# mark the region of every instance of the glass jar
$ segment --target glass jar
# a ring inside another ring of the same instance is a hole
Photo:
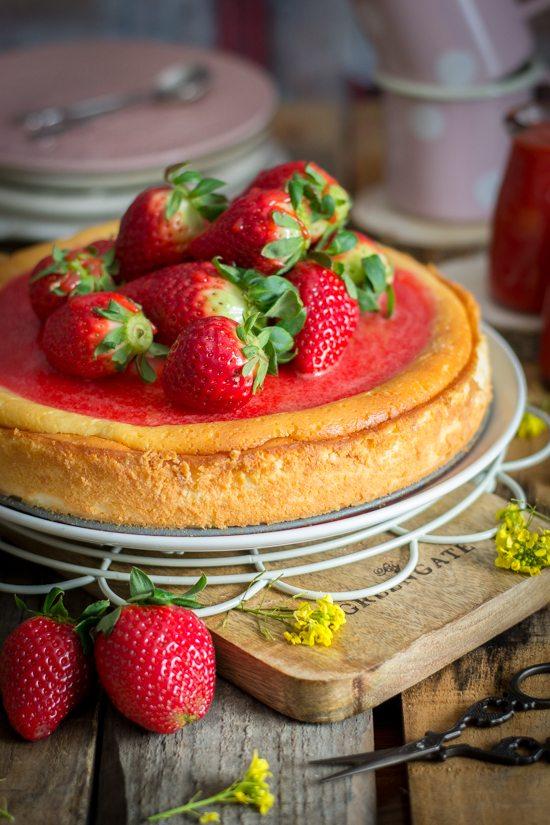
[[[508,115],[507,122],[514,134],[513,144],[495,210],[490,255],[490,290],[495,301],[515,311],[540,314],[546,289],[550,281],[550,101],[532,103]]]

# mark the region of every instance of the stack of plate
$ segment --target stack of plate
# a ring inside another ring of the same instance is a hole
[[[260,68],[232,55],[202,49],[143,41],[86,41],[7,52],[0,56],[0,75],[11,80],[4,90],[0,124],[0,238],[45,239],[66,235],[84,226],[118,217],[139,190],[160,180],[165,166],[184,160],[191,161],[193,168],[228,182],[229,194],[235,194],[248,183],[260,168],[280,162],[285,156],[270,136],[270,126],[278,100],[272,81]],[[173,102],[137,104],[120,111],[79,124],[56,136],[31,138],[20,123],[22,114],[48,106],[60,106],[103,95],[151,88],[155,76],[167,67],[183,63],[199,63],[208,69],[212,84],[203,98],[192,103]]]

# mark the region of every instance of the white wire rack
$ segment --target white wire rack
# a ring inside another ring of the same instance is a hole
[[[407,523],[418,517],[432,506],[433,501],[400,509],[402,514],[391,518],[384,518],[384,508],[380,509],[378,523],[327,539],[262,550],[262,534],[247,533],[246,544],[255,543],[248,551],[214,550],[209,556],[193,557],[188,548],[193,539],[186,539],[187,546],[183,549],[173,546],[162,557],[133,552],[123,543],[124,534],[118,534],[119,544],[98,544],[94,547],[77,540],[64,538],[26,525],[45,520],[12,511],[9,523],[10,530],[27,539],[36,539],[51,550],[73,553],[80,558],[71,561],[24,549],[9,541],[0,540],[0,549],[15,557],[46,566],[73,577],[55,583],[64,590],[86,586],[96,581],[102,592],[116,605],[125,601],[110,586],[129,581],[129,573],[110,569],[113,561],[144,568],[161,565],[169,569],[170,574],[151,576],[158,585],[191,586],[199,575],[192,570],[207,572],[209,587],[232,584],[245,586],[243,591],[234,597],[197,610],[198,615],[210,616],[223,612],[252,597],[268,585],[284,593],[314,599],[324,595],[326,591],[298,588],[285,580],[353,563],[401,548],[408,548],[408,559],[398,572],[381,582],[364,587],[330,593],[336,601],[356,599],[374,595],[397,585],[410,575],[419,561],[419,542],[434,544],[469,544],[493,538],[496,531],[495,525],[476,533],[457,535],[436,532],[474,504],[483,493],[492,491],[498,481],[504,484],[514,499],[525,503],[525,494],[521,486],[507,473],[533,466],[550,457],[550,439],[543,448],[530,456],[514,461],[504,461],[504,450],[478,475],[461,498],[437,517],[430,517],[414,528],[406,527]],[[39,594],[47,592],[53,585],[15,585],[0,582],[0,592],[16,592],[22,594]],[[393,536],[369,547],[362,547],[344,555],[330,556],[331,552],[384,534]],[[252,568],[246,572],[209,574],[209,571],[235,566]],[[69,526],[49,521],[44,527],[62,532]],[[550,426],[550,416],[538,409],[529,406],[530,411],[543,419]],[[307,562],[307,556],[325,554],[325,559]],[[155,546],[155,537],[147,536],[149,547]],[[284,566],[270,569],[270,564],[282,562]],[[90,564],[81,563],[81,557],[90,558]],[[460,478],[455,490],[465,487]],[[188,571],[187,575],[177,574],[182,567]],[[238,547],[243,535],[232,541]],[[89,528],[80,528],[88,539]],[[7,521],[4,507],[0,516]],[[289,564],[304,558],[304,563]],[[285,540],[283,529],[281,541]]]
[[[351,589],[330,593],[336,602],[367,597],[393,588],[409,576],[419,561],[419,542],[434,544],[469,544],[493,538],[497,529],[494,524],[484,531],[460,535],[437,532],[469,508],[486,492],[492,492],[499,481],[509,490],[512,498],[525,503],[525,491],[508,473],[532,467],[550,457],[550,437],[544,447],[528,457],[506,462],[505,454],[526,408],[544,420],[550,428],[550,415],[526,404],[525,378],[515,355],[499,335],[486,327],[493,370],[495,394],[491,418],[483,434],[466,456],[438,479],[408,493],[404,497],[367,510],[336,515],[319,523],[305,521],[266,530],[195,531],[178,535],[131,533],[65,523],[0,505],[0,521],[22,539],[22,545],[37,540],[40,551],[26,549],[14,540],[0,540],[0,549],[13,556],[53,569],[65,577],[55,585],[66,591],[95,583],[115,605],[125,601],[112,587],[128,583],[130,566],[166,568],[167,574],[150,576],[156,584],[167,586],[192,586],[202,571],[207,574],[209,591],[219,585],[243,585],[241,593],[197,610],[198,615],[209,616],[221,613],[254,596],[268,585],[284,593],[314,600],[327,592],[291,584],[288,580],[340,567],[402,549],[409,553],[406,563],[387,579],[361,587],[350,569]],[[0,592],[41,595],[54,585],[16,585],[0,582]],[[430,511],[434,503],[453,493],[452,503],[435,517]],[[333,554],[351,545],[359,545],[340,555]],[[112,569],[113,563],[128,565],[125,570]],[[380,535],[383,540],[363,546]],[[224,567],[241,569],[224,573]]]

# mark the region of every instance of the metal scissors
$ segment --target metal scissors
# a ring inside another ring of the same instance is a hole
[[[550,762],[550,737],[543,743],[529,737],[516,736],[504,738],[487,750],[466,744],[445,745],[446,741],[458,738],[467,727],[492,727],[504,723],[519,711],[550,709],[550,698],[541,698],[529,695],[520,688],[524,680],[537,674],[550,673],[550,662],[529,666],[512,676],[507,689],[502,696],[490,696],[475,703],[466,710],[452,727],[443,732],[427,731],[424,737],[414,742],[398,747],[351,755],[335,757],[311,761],[310,765],[349,765],[346,769],[322,778],[321,783],[359,773],[415,760],[443,761],[454,756],[458,756],[507,765],[527,765],[544,759]]]

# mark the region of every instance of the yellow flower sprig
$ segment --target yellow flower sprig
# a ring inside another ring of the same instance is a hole
[[[497,554],[494,564],[498,567],[533,576],[539,574],[543,568],[550,566],[550,530],[546,529],[538,532],[529,528],[534,516],[543,517],[533,507],[521,508],[515,501],[497,513],[499,524],[495,538],[495,543]]]
[[[529,439],[537,437],[548,429],[546,422],[538,416],[526,411],[523,416],[516,434],[519,439]]]
[[[312,647],[318,644],[327,647],[332,645],[334,635],[346,622],[345,614],[340,606],[334,603],[331,596],[325,595],[313,603],[305,601],[300,602],[297,608],[293,609],[277,606],[252,608],[241,603],[235,609],[257,616],[259,620],[264,619],[272,619],[283,623],[289,628],[282,634],[288,643],[294,645],[306,645]],[[260,632],[268,638],[274,638],[266,625],[260,623]]]
[[[275,799],[267,780],[272,777],[267,760],[259,756],[255,749],[250,764],[242,777],[218,793],[207,798],[202,798],[197,794],[188,802],[182,805],[148,817],[148,821],[153,822],[164,820],[177,815],[188,813],[196,816],[198,809],[215,804],[238,804],[255,807],[261,815],[266,814],[273,806]],[[199,818],[199,824],[220,822],[220,815],[214,811],[205,811]]]

